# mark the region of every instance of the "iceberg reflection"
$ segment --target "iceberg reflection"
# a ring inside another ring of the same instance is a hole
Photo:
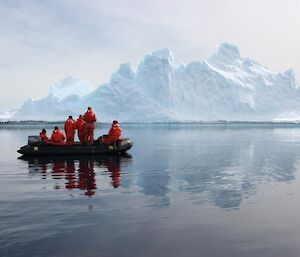
[[[173,128],[165,127],[155,133],[155,145],[149,132],[149,138],[144,138],[140,144],[146,144],[150,150],[135,154],[136,166],[139,171],[137,175],[137,183],[142,193],[150,197],[155,205],[166,206],[177,200],[180,192],[180,199],[191,200],[195,206],[208,202],[224,209],[237,209],[243,201],[256,193],[260,184],[275,182],[289,182],[295,180],[298,168],[300,145],[292,130],[283,130],[273,129],[247,128],[243,129],[209,128],[194,127],[179,129],[178,126]],[[151,145],[155,146],[154,150]]]

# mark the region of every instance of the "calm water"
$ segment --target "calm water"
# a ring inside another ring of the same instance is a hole
[[[128,156],[119,157],[69,158],[40,158],[18,159],[19,155],[16,151],[20,146],[26,144],[27,135],[37,134],[40,128],[26,128],[0,129],[0,232],[0,257],[23,256],[64,257],[68,256],[137,257],[225,256],[254,257],[258,256],[283,257],[300,257],[300,178],[300,128],[285,126],[277,128],[271,126],[255,125],[235,125],[181,125],[131,126],[123,127],[124,136],[132,138],[135,143]],[[97,130],[99,135],[106,133],[107,125]]]

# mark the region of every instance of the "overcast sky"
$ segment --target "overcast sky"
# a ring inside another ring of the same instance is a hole
[[[59,0],[55,1],[47,0],[0,0],[0,90],[0,109],[19,107],[28,97],[39,98],[47,95],[49,86],[67,75],[72,75],[91,81],[94,87],[109,80],[111,74],[124,62],[130,62],[135,68],[147,52],[166,47],[171,49],[177,62],[186,63],[207,58],[217,51],[219,44],[225,42],[233,43],[239,47],[242,56],[251,58],[275,71],[283,71],[293,67],[300,83],[300,0],[156,0],[151,1],[141,0]]]

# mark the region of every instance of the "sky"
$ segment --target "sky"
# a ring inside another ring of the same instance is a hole
[[[277,72],[293,68],[296,74],[296,80],[300,83],[300,14],[300,0],[294,0],[154,0],[56,0],[0,0],[0,90],[0,111],[18,107],[28,98],[41,98],[48,94],[49,86],[68,75],[76,76],[89,81],[96,87],[108,81],[113,72],[115,72],[121,63],[128,62],[135,68],[147,52],[167,47],[172,50],[176,63],[187,63],[208,58],[216,51],[221,43],[226,42],[237,45],[243,57],[249,57]]]

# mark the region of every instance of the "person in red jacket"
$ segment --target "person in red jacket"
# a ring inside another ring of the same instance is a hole
[[[121,139],[121,135],[122,131],[120,126],[118,122],[119,121],[114,120],[110,129],[107,137],[102,139],[105,144],[110,144],[117,141]]]
[[[43,128],[39,135],[39,136],[43,143],[45,143],[49,141],[49,139],[46,133],[46,130]]]
[[[54,130],[51,136],[51,143],[54,145],[64,145],[65,135],[57,126],[54,129]]]
[[[105,167],[106,165],[108,170],[111,174],[110,176],[112,179],[111,183],[114,188],[115,188],[119,187],[121,184],[121,176],[120,159],[118,158],[109,158],[105,163]]]
[[[76,121],[75,126],[78,131],[78,137],[81,143],[84,144],[85,142],[86,127],[86,123],[83,119],[83,116],[81,115],[79,115],[79,117]]]
[[[93,112],[91,107],[88,107],[87,112],[84,114],[83,119],[86,123],[86,128],[87,128],[85,136],[85,141],[90,143],[91,144],[95,143],[94,142],[94,134],[95,124],[93,124],[97,121],[95,113]]]
[[[66,139],[66,144],[71,145],[75,144],[74,143],[75,129],[76,128],[75,125],[75,121],[74,121],[72,116],[68,116],[70,117],[66,120],[64,127],[64,128],[66,135],[67,141]]]
[[[85,160],[83,159],[79,161],[78,178],[78,183],[77,185],[80,190],[84,190],[85,192],[84,194],[90,197],[93,197],[91,196],[95,195],[97,187],[96,182],[95,176],[96,176],[94,169],[94,161],[92,160]]]
[[[65,184],[67,189],[71,190],[77,187],[77,184],[75,172],[76,171],[74,159],[69,159],[71,160],[67,160],[66,163],[65,176],[66,182]]]

